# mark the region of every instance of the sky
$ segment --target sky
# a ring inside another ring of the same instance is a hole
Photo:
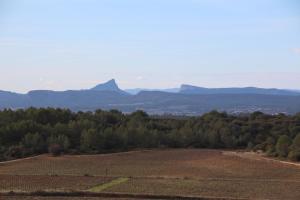
[[[90,88],[99,83],[115,78],[121,88],[175,88],[184,83],[206,87],[237,87],[252,86],[270,88],[300,89],[300,0],[134,0],[0,0],[0,90],[12,91],[24,93],[30,90],[41,89],[61,90]]]

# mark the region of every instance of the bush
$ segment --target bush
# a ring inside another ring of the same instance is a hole
[[[49,146],[49,151],[48,149],[49,153],[50,153],[54,156],[58,156],[62,154],[63,150],[64,149],[60,146],[62,145],[57,144],[53,144]]]
[[[6,155],[5,156],[12,159],[21,158],[23,157],[25,150],[23,146],[19,145],[17,146],[11,146],[6,153]]]
[[[293,161],[300,161],[300,151],[290,151],[288,155],[288,158]]]
[[[283,136],[280,136],[277,142],[276,147],[276,153],[277,153],[279,157],[287,157],[289,152],[289,146],[290,146],[292,142],[290,138],[286,135],[281,135]]]
[[[53,136],[53,135],[48,139],[48,143],[50,146],[54,144],[59,145],[61,149],[61,151],[66,152],[68,151],[70,144],[70,142],[67,136],[63,135]]]
[[[277,155],[276,150],[274,145],[268,145],[266,148],[266,152],[267,156],[271,156],[276,157]]]

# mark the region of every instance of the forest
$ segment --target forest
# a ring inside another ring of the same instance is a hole
[[[93,154],[126,151],[137,149],[164,148],[199,148],[222,149],[245,149],[257,151],[264,151],[269,156],[296,161],[300,161],[300,113],[291,116],[282,114],[272,115],[256,112],[250,114],[232,115],[222,112],[213,111],[198,117],[150,116],[142,111],[137,111],[130,114],[125,114],[115,110],[105,111],[100,109],[93,112],[73,112],[67,109],[41,108],[30,108],[15,110],[7,109],[0,111],[0,161],[10,160],[47,153],[57,156],[61,154]]]

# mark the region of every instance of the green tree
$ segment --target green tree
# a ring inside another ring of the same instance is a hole
[[[81,150],[85,151],[83,152],[101,151],[103,148],[103,136],[95,129],[88,129],[90,130],[85,130],[82,132],[81,139]]]
[[[51,136],[48,140],[48,148],[52,146],[58,146],[56,145],[60,146],[61,150],[61,151],[66,152],[69,150],[70,143],[68,137],[64,135],[59,135],[57,136]]]
[[[43,153],[47,150],[47,146],[45,141],[41,134],[37,133],[29,133],[27,134],[26,134],[22,142],[23,146],[31,151],[33,154],[38,153]]]
[[[273,137],[269,136],[266,141],[264,146],[265,146],[264,150],[265,150],[268,156],[274,156],[276,152],[274,151],[276,151],[275,147],[276,143],[275,139]]]
[[[291,151],[290,151],[288,156],[289,158],[290,159],[296,161],[300,161],[300,132],[294,139],[292,144],[291,147]]]
[[[105,129],[103,134],[104,136],[104,149],[107,150],[120,150],[124,149],[125,139],[124,141],[124,136],[120,133],[118,133],[111,128],[106,128],[108,129]]]
[[[289,147],[291,144],[291,139],[286,135],[282,135],[282,137],[281,135],[277,141],[276,146],[276,151],[279,157],[287,157],[287,156],[289,152]]]

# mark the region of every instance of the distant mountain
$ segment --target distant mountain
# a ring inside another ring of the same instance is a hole
[[[287,90],[290,91],[300,93],[300,90]]]
[[[271,89],[258,88],[254,87],[234,88],[207,88],[189,85],[182,85],[179,92],[183,94],[257,94],[276,95],[300,95],[300,93],[296,91],[287,90],[271,88]]]
[[[28,96],[21,94],[5,91],[0,91],[0,109],[3,108],[19,108],[26,107],[29,105],[29,101]]]
[[[163,92],[176,93],[180,91],[180,88],[176,88],[162,89],[148,89],[140,88],[136,88],[134,89],[125,89],[126,92],[130,94],[135,95],[139,93],[139,92],[146,91],[159,91]]]
[[[261,88],[253,87],[244,87],[240,88],[236,87],[228,88],[208,88],[195,86],[191,85],[183,84],[180,88],[160,89],[147,89],[141,88],[129,89],[123,90],[130,94],[135,95],[141,92],[146,91],[152,91],[173,93],[188,94],[258,94],[277,95],[300,95],[300,91],[298,90],[289,90],[272,88],[270,89]]]
[[[120,89],[117,84],[115,80],[116,79],[112,79],[104,83],[100,84],[99,84],[96,86],[90,89],[90,90],[97,91],[112,91],[125,94],[126,92]]]
[[[114,79],[102,84],[100,84],[91,89],[81,90],[56,91],[44,90],[39,90],[31,91],[26,94],[21,94],[4,91],[0,91],[0,109],[9,108],[13,109],[33,107],[51,107],[68,108],[75,111],[86,111],[88,110],[93,111],[97,109],[117,109],[126,112],[132,112],[136,110],[143,110],[151,114],[197,115],[214,110],[225,111],[231,113],[245,113],[257,111],[261,111],[269,114],[282,113],[294,114],[300,111],[300,93],[294,91],[274,89],[265,89],[249,87],[247,88],[216,88],[210,89],[187,85],[182,85],[181,89],[169,89],[161,91],[145,91],[137,89],[138,93],[134,95],[130,95],[119,88]]]

